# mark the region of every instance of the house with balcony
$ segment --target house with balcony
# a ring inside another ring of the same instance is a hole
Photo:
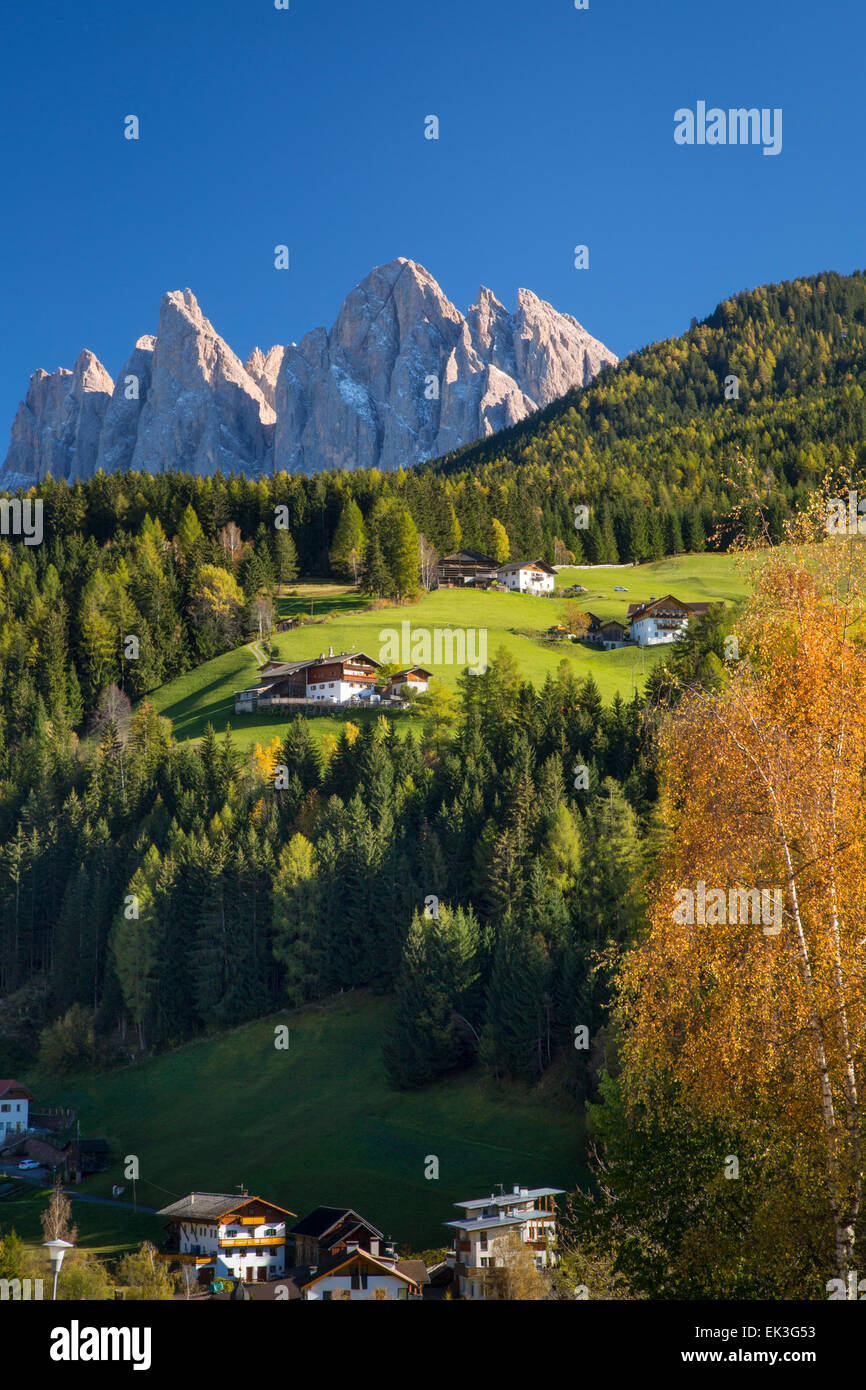
[[[36,1099],[24,1086],[13,1079],[0,1079],[0,1148],[15,1135],[24,1135],[30,1127],[29,1116],[29,1106],[36,1103]]]
[[[360,698],[373,692],[380,663],[362,652],[334,654],[332,646],[327,654],[321,653],[318,657],[294,662],[269,661],[261,668],[257,684],[235,694],[235,713],[246,713],[304,702],[343,703]]]
[[[711,606],[709,602],[689,603],[678,600],[672,594],[657,599],[652,596],[648,602],[630,604],[627,611],[631,641],[641,646],[658,645],[675,641],[687,631],[690,621],[706,613]]]
[[[555,587],[556,571],[542,560],[511,562],[500,566],[496,572],[496,579],[511,591],[541,595],[552,595]]]
[[[459,1296],[471,1300],[485,1300],[488,1272],[503,1263],[503,1243],[516,1233],[523,1244],[531,1249],[536,1267],[543,1270],[558,1263],[555,1200],[564,1190],[547,1187],[529,1188],[515,1186],[512,1191],[454,1203],[463,1213],[462,1217],[445,1223],[454,1232],[452,1249],[446,1259],[453,1270]]]
[[[160,1259],[193,1267],[198,1283],[209,1284],[216,1279],[235,1278],[247,1283],[264,1282],[280,1278],[286,1273],[287,1224],[297,1215],[257,1196],[194,1192],[156,1213],[167,1218],[167,1238],[159,1252]]]

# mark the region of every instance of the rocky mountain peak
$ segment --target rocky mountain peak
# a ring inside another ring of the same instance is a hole
[[[29,485],[50,470],[55,477],[88,478],[96,468],[181,469],[202,473],[242,471],[254,475],[272,468],[300,471],[374,466],[391,469],[439,456],[512,424],[577,385],[586,385],[604,363],[618,360],[569,314],[562,314],[529,290],[520,289],[513,313],[484,285],[464,317],[425,267],[403,256],[373,269],[347,296],[331,329],[315,328],[297,343],[255,349],[243,364],[205,315],[191,289],[173,290],[163,296],[156,335],[140,335],[115,384],[94,353],[82,351],[72,369],[34,373],[13,425],[10,447],[0,478],[5,486]]]

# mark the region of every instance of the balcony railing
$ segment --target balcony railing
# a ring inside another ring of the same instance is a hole
[[[286,1245],[286,1238],[266,1236],[258,1238],[227,1238],[220,1241],[220,1248],[241,1248],[281,1246]]]

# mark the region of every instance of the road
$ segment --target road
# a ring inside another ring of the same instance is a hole
[[[147,1214],[155,1214],[157,1210],[144,1205],[82,1193],[78,1188],[62,1189],[72,1200],[127,1209]],[[0,1177],[5,1177],[10,1180],[19,1180],[40,1188],[51,1185],[51,1178],[48,1169],[30,1170],[20,1172],[13,1167],[0,1172]]]

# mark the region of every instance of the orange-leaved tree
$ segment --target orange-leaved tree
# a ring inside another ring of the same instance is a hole
[[[822,1177],[820,1195],[837,1274],[847,1279],[852,1267],[862,1191],[863,1117],[861,1098],[866,1060],[866,997],[863,966],[866,943],[866,652],[863,641],[866,600],[866,541],[826,536],[815,508],[791,526],[786,544],[761,556],[755,570],[755,594],[737,626],[738,658],[727,662],[726,679],[719,691],[686,690],[659,730],[660,806],[667,832],[649,897],[649,925],[645,937],[624,964],[618,1006],[623,1029],[623,1059],[632,1096],[649,1103],[654,1077],[667,1076],[696,1111],[737,1125],[758,1123],[810,1156]]]

